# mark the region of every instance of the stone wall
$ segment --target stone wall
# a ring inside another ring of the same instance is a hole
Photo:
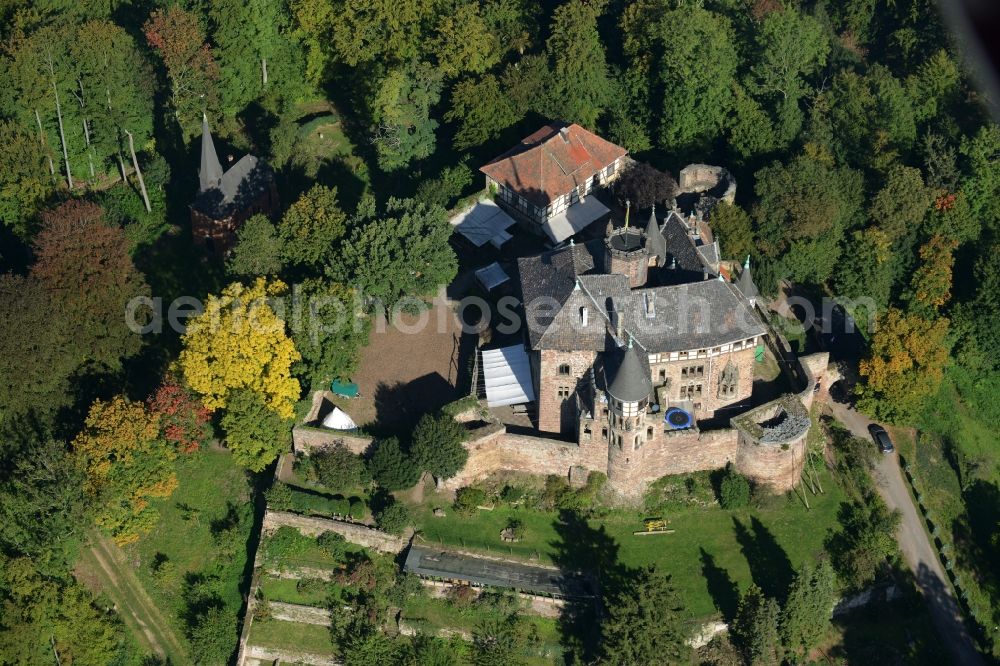
[[[680,401],[680,386],[702,386],[701,395],[688,399],[702,406],[695,410],[698,419],[712,418],[717,411],[748,399],[752,393],[754,374],[754,349],[752,345],[737,351],[683,360],[661,361],[650,364],[654,388],[668,384],[666,392],[671,401]],[[736,394],[730,397],[719,397],[719,380],[723,370],[728,362],[732,362],[738,371],[739,379]],[[683,370],[700,367],[704,370],[701,376],[684,375]]]
[[[338,533],[350,542],[382,552],[395,554],[400,552],[410,544],[407,539],[358,524],[315,517],[304,516],[292,513],[268,510],[264,517],[262,530],[265,535],[283,526],[293,527],[305,535],[315,537],[327,531]]]
[[[563,351],[544,349],[539,352],[539,380],[537,388],[538,426],[542,432],[558,433],[570,429],[576,418],[576,406],[574,394],[581,385],[590,385],[589,372],[596,359],[596,352],[583,350],[579,351]],[[570,370],[569,374],[561,374],[559,368],[567,364]],[[600,314],[591,312],[589,317],[600,319]]]
[[[365,436],[353,435],[340,431],[335,431],[317,427],[302,425],[294,427],[292,431],[293,449],[296,453],[310,454],[312,450],[331,447],[338,443],[343,443],[352,453],[363,454],[371,444],[372,438]]]

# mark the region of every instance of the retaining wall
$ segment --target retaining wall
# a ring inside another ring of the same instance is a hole
[[[407,539],[358,524],[316,517],[304,516],[293,513],[267,510],[263,522],[263,530],[265,534],[272,532],[283,526],[293,527],[303,534],[315,537],[327,531],[334,532],[344,537],[347,541],[382,552],[395,554],[400,552],[410,544]]]

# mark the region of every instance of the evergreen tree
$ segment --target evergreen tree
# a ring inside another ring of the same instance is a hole
[[[451,478],[463,468],[468,457],[468,452],[462,444],[467,435],[463,427],[447,414],[435,415],[425,414],[420,420],[414,430],[411,448],[411,453],[417,465],[440,480]]]
[[[226,270],[229,275],[239,277],[274,276],[281,272],[283,265],[284,246],[278,236],[274,226],[266,216],[258,214],[249,218],[237,232],[237,242],[226,262]]]
[[[601,663],[624,666],[658,663],[685,663],[689,653],[683,629],[683,607],[668,575],[651,566],[629,575],[625,589],[613,591],[605,602],[606,614],[601,626]]]
[[[552,75],[548,89],[548,116],[567,122],[578,123],[590,129],[596,129],[597,120],[611,99],[612,88],[603,45],[598,32],[597,21],[606,6],[605,0],[587,2],[583,0],[569,0],[555,9],[553,15],[551,33],[546,46],[552,65]]]
[[[780,608],[776,600],[763,594],[759,587],[753,583],[742,597],[734,620],[730,629],[730,633],[734,643],[741,651],[747,664],[751,666],[778,666],[781,657],[779,635]]]
[[[790,589],[786,602],[781,614],[780,629],[782,641],[786,649],[798,660],[805,660],[808,654],[822,639],[829,627],[829,623],[836,598],[836,580],[834,572],[828,560],[824,559],[815,565],[806,562],[798,571]]]

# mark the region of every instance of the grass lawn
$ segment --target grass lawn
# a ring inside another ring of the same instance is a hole
[[[765,590],[785,590],[795,569],[807,559],[821,553],[828,531],[838,526],[836,515],[844,496],[825,467],[819,470],[825,495],[810,496],[811,511],[796,496],[771,498],[763,508],[727,511],[717,507],[684,507],[664,515],[676,533],[637,537],[631,533],[642,528],[640,512],[621,511],[572,531],[558,524],[553,513],[499,507],[492,512],[480,510],[475,517],[464,517],[449,509],[445,518],[433,518],[431,512],[434,506],[448,506],[444,499],[430,493],[426,501],[414,511],[426,543],[449,545],[501,555],[528,557],[536,552],[541,563],[551,563],[560,556],[584,569],[588,568],[587,555],[602,547],[624,565],[635,567],[655,563],[670,573],[691,617],[698,618],[714,615],[719,610],[731,613],[735,602],[734,587],[744,591],[753,580]],[[512,514],[523,520],[526,530],[523,542],[502,545],[498,536]]]
[[[333,595],[339,595],[341,589],[335,582],[324,582],[322,590],[299,589],[298,580],[277,578],[264,575],[260,581],[259,588],[267,600],[288,603],[321,607],[325,607],[329,598]]]
[[[335,654],[329,627],[302,623],[269,619],[267,620],[254,620],[251,626],[248,644],[298,652],[305,652],[321,655],[330,656]]]
[[[246,559],[245,545],[252,526],[249,484],[244,471],[236,466],[228,452],[206,449],[196,454],[179,458],[177,465],[178,488],[171,497],[151,502],[160,514],[160,520],[152,531],[126,550],[130,560],[138,565],[136,573],[153,599],[179,630],[183,628],[178,616],[185,575],[209,572],[219,578],[216,591],[223,602],[235,615],[243,603],[239,587]],[[238,517],[238,542],[235,555],[220,555],[220,547],[212,533]],[[162,562],[158,573],[154,573],[155,562]],[[233,635],[234,646],[238,637]]]

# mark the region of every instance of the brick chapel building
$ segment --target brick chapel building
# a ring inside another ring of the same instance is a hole
[[[228,169],[224,171],[218,158],[208,123],[207,115],[203,115],[201,151],[199,177],[199,192],[190,207],[193,239],[211,255],[225,257],[235,244],[237,232],[248,218],[257,213],[272,215],[278,208],[278,199],[273,172],[267,164],[252,155],[245,155]]]

